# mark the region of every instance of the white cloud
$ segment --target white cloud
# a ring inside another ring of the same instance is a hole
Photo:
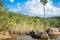
[[[17,4],[18,9],[20,9],[20,5],[22,4],[18,3]]]
[[[18,12],[22,11],[21,8],[21,4],[19,3],[17,3],[17,9],[13,10],[16,12]]]
[[[8,0],[13,3],[15,1],[13,0]]]
[[[23,8],[22,9],[20,5],[19,7],[20,4],[18,2],[17,6],[18,4],[18,10],[21,10],[22,12],[26,11],[26,13],[29,13],[39,15],[44,15],[44,7],[41,3],[40,0],[31,0],[27,1],[23,6],[22,4]],[[46,16],[51,15],[60,15],[59,12],[60,14],[60,8],[58,8],[54,6],[53,7],[52,1],[47,0],[49,1],[48,2],[45,7],[46,9],[45,10]]]

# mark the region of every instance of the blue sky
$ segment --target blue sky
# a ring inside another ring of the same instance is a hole
[[[8,7],[10,11],[13,11],[21,13],[28,15],[35,16],[39,16],[43,17],[44,15],[43,5],[41,4],[40,0],[3,0],[6,6],[7,7]],[[48,2],[45,7],[46,9],[45,8],[46,17],[57,16],[59,16],[60,14],[60,0],[48,0]]]

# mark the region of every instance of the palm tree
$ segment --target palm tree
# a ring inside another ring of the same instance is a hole
[[[40,0],[41,2],[44,6],[44,29],[45,31],[46,23],[45,20],[46,22],[45,15],[45,5],[46,5],[48,0]]]

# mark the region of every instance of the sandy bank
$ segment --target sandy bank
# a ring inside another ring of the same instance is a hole
[[[4,39],[11,38],[11,36],[4,35],[0,35],[0,39]]]

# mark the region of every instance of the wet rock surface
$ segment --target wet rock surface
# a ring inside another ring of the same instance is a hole
[[[48,36],[49,35],[45,32],[36,31],[32,31],[28,34],[31,35],[32,38],[36,39],[47,38]]]
[[[33,30],[29,32],[29,34],[32,38],[36,39],[47,38],[48,38],[48,36],[52,35],[50,36],[54,35],[52,36],[59,35],[60,35],[60,31],[59,33],[60,28],[53,27],[51,28],[50,28],[44,32],[42,31]]]

